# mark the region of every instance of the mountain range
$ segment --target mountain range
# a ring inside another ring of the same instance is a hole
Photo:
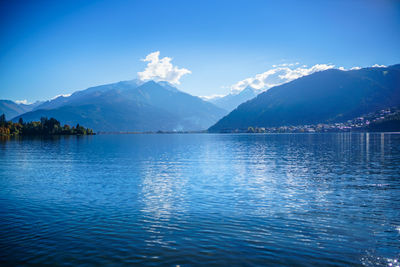
[[[209,128],[210,132],[230,131],[236,129],[244,129],[251,126],[260,127],[292,126],[330,122],[342,122],[370,112],[389,107],[400,105],[400,64],[388,67],[364,68],[364,69],[344,71],[336,69],[332,69],[311,74],[282,85],[274,87],[260,94],[255,98],[240,105],[233,111]]]
[[[38,120],[42,117],[55,117],[63,123],[71,125],[82,124],[97,131],[186,131],[205,130],[228,112],[199,98],[180,91],[168,83],[151,81],[145,82],[133,80],[92,87],[82,91],[78,91],[67,97],[61,96],[57,98],[43,103],[32,110],[16,117],[12,120],[17,121],[21,117],[25,121],[31,121]]]
[[[230,112],[230,111],[234,110],[237,106],[257,96],[257,94],[261,92],[260,90],[257,90],[249,86],[247,86],[247,87],[238,93],[231,93],[227,95],[220,97],[210,98],[212,99],[206,100],[217,106]]]
[[[389,107],[400,106],[400,64],[387,67],[376,67],[345,71],[333,69],[314,73],[262,92],[249,87],[238,93],[205,101],[200,98],[183,92],[166,82],[132,80],[91,87],[85,90],[78,91],[68,96],[60,96],[54,99],[29,105],[20,104],[7,100],[0,100],[0,114],[4,113],[9,120],[18,121],[20,117],[25,121],[36,121],[43,117],[53,117],[65,124],[74,125],[78,123],[97,131],[115,132],[122,131],[195,131],[207,129],[211,132],[222,132],[255,127],[293,126],[322,123],[343,122],[365,114]]]
[[[34,109],[42,103],[43,102],[38,101],[32,104],[27,104],[17,103],[13,101],[9,100],[0,100],[0,114],[5,114],[6,118],[12,118],[19,115],[30,111]]]

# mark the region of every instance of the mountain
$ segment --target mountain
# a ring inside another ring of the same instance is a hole
[[[150,81],[145,83],[134,80],[93,87],[73,93],[70,97],[59,97],[53,100],[45,102],[34,110],[16,117],[15,121],[21,117],[26,121],[38,120],[42,117],[53,117],[64,123],[71,125],[82,124],[97,131],[181,131],[202,130],[206,129],[224,115],[226,112],[210,103],[204,101],[199,98],[180,91],[168,83]]]
[[[227,95],[226,96],[213,98],[209,100],[208,101],[223,109],[224,109],[230,112],[242,103],[255,97],[256,97],[259,92],[255,89],[249,86],[248,86],[237,94],[231,93]]]
[[[51,100],[43,102],[41,105],[37,106],[34,110],[45,109],[52,109],[60,107],[64,105],[74,105],[72,104],[88,101],[92,98],[96,97],[105,92],[112,90],[120,90],[122,91],[135,88],[144,83],[138,80],[132,80],[128,81],[123,81],[115,83],[91,87],[84,90],[79,91],[75,92],[69,96],[60,96]]]
[[[250,126],[259,127],[269,127],[289,125],[296,125],[313,124],[327,122],[342,122],[379,109],[400,105],[400,64],[384,68],[366,68],[358,70],[344,71],[334,69],[318,72],[272,88],[260,94],[255,98],[241,105],[210,128],[209,132],[217,132],[235,129],[242,129]]]
[[[0,100],[0,115],[4,113],[7,119],[11,119],[19,115],[32,110],[36,107],[42,103],[38,101],[32,104],[19,104],[14,102],[10,100]]]

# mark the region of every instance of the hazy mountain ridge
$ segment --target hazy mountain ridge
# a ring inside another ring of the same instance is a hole
[[[56,118],[63,123],[72,124],[81,123],[97,131],[155,131],[202,130],[206,129],[227,112],[199,98],[180,91],[169,84],[151,81],[143,83],[134,80],[93,87],[73,93],[70,97],[59,97],[41,105],[31,112],[26,113],[14,118],[14,122],[21,117],[26,121],[38,120],[43,116]]]
[[[395,65],[385,68],[366,68],[358,70],[344,71],[334,69],[318,72],[270,89],[251,100],[241,105],[210,128],[210,132],[217,132],[226,129],[246,128],[250,126],[263,127],[310,124],[326,122],[343,121],[383,108],[400,105],[400,65]]]
[[[69,96],[60,96],[54,99],[43,102],[43,103],[35,108],[35,110],[44,109],[50,109],[57,108],[64,105],[68,104],[72,104],[81,101],[85,100],[89,100],[91,97],[98,96],[102,93],[113,89],[118,90],[126,90],[135,88],[143,83],[138,80],[131,80],[129,81],[123,81],[115,83],[108,84],[90,87],[84,90],[77,91],[73,93]]]
[[[261,92],[249,86],[248,86],[240,92],[236,94],[232,93],[231,93],[227,95],[226,96],[213,98],[209,100],[208,101],[223,109],[227,110],[229,112],[236,108],[239,105],[257,96],[257,94]]]
[[[13,101],[9,100],[0,100],[0,114],[5,114],[5,115],[7,119],[11,119],[19,115],[32,110],[42,103],[38,101],[32,104],[23,104],[21,103],[19,104]]]

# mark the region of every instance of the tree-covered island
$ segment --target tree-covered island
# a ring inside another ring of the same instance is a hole
[[[18,122],[7,121],[5,116],[3,113],[0,117],[0,136],[37,136],[44,135],[42,136],[55,135],[91,135],[95,134],[92,129],[86,128],[78,124],[74,127],[67,125],[62,126],[59,121],[53,118],[42,117],[40,121],[24,122],[21,117]]]

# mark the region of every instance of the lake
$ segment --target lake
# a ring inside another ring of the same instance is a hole
[[[75,136],[41,139],[13,139],[0,141],[0,263],[10,265],[136,265],[196,266],[200,265],[249,266],[265,265],[302,266],[398,266],[400,258],[400,134],[339,133],[339,134],[158,134]]]

